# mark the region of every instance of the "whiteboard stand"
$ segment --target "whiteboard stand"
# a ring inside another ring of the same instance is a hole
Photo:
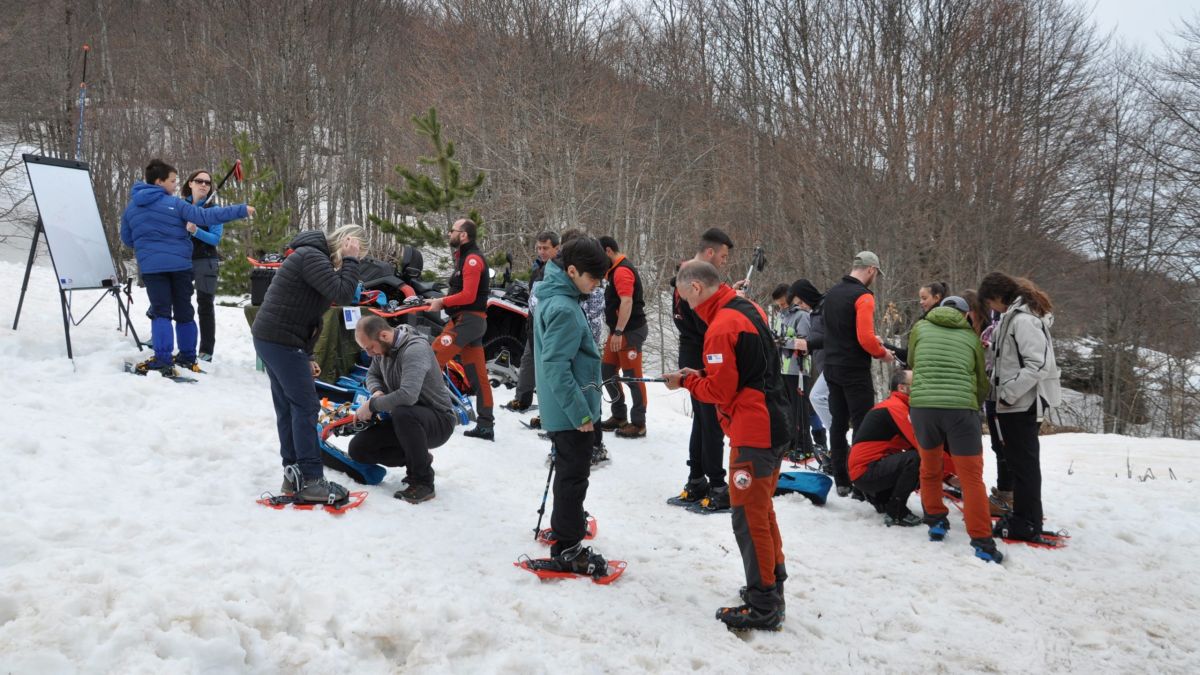
[[[70,334],[70,328],[72,324],[79,325],[106,296],[112,295],[116,300],[120,314],[124,317],[125,326],[131,334],[139,351],[143,351],[143,346],[132,323],[127,306],[120,296],[121,287],[118,283],[104,288],[106,292],[77,322],[71,318],[70,305],[66,292],[59,283],[58,287],[63,320],[63,325],[68,359],[73,360],[73,351]],[[32,238],[31,248],[24,275],[13,325],[13,331],[17,330],[24,299],[33,265],[36,257],[38,243],[44,232],[42,220],[39,215]]]

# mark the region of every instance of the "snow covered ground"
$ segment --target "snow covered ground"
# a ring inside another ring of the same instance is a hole
[[[122,361],[139,353],[118,331],[111,299],[74,332],[75,363],[66,360],[53,274],[46,266],[35,270],[19,332],[10,330],[23,264],[0,263],[0,387],[8,396],[0,411],[9,494],[0,507],[0,673],[451,672],[1197,672],[1200,668],[1200,520],[1197,515],[1200,443],[1087,435],[1044,438],[1045,503],[1050,527],[1070,530],[1071,547],[1057,552],[1002,545],[1009,558],[1000,567],[973,558],[959,519],[945,544],[929,543],[923,530],[886,529],[867,505],[835,498],[821,509],[794,495],[775,499],[791,572],[784,632],[737,637],[712,618],[716,607],[734,602],[742,571],[727,517],[692,515],[663,503],[685,480],[686,401],[682,395],[652,389],[648,439],[608,441],[614,461],[594,474],[586,507],[599,519],[598,552],[631,563],[625,575],[609,588],[577,580],[544,583],[511,565],[521,553],[542,554],[530,535],[544,483],[547,445],[500,410],[496,444],[455,437],[436,453],[438,498],[416,507],[391,498],[403,474],[393,472],[360,508],[345,515],[263,509],[253,499],[281,482],[267,378],[256,370],[242,311],[218,306],[217,364],[193,386],[122,374]],[[132,312],[140,317],[147,307],[140,291]],[[77,293],[80,307],[96,293]],[[1149,467],[1157,479],[1139,481]]]

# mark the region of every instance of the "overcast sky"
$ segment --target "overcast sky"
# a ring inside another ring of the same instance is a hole
[[[1139,46],[1151,54],[1158,54],[1162,49],[1162,39],[1174,40],[1172,36],[1179,24],[1181,18],[1196,18],[1200,9],[1200,3],[1196,0],[1075,0],[1087,7],[1095,7],[1093,17],[1102,31],[1115,30],[1115,37],[1132,47]]]

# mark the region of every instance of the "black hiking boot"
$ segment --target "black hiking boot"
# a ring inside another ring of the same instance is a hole
[[[475,428],[463,432],[464,437],[478,438],[483,440],[494,441],[494,428],[490,426],[485,426],[481,424],[477,424]]]
[[[907,527],[914,527],[923,523],[923,519],[910,512],[906,514],[897,516],[890,514],[885,515],[884,520],[885,526],[890,527],[894,526]]]
[[[602,463],[607,462],[610,460],[606,447],[602,444],[593,447],[591,455],[590,464],[594,467]]]
[[[151,372],[157,372],[164,377],[172,378],[178,376],[178,372],[173,364],[159,362],[154,357],[145,361],[136,364],[134,372],[139,375],[146,375]]]
[[[695,479],[689,479],[679,494],[675,499],[681,502],[694,503],[698,502],[709,494],[709,483],[705,477]]]
[[[716,618],[724,623],[729,630],[737,632],[753,630],[778,631],[782,630],[783,612],[775,606],[769,609],[759,608],[746,604],[736,607],[724,607],[717,609]]]
[[[711,512],[727,510],[731,508],[728,485],[723,485],[715,488],[710,488],[708,495],[700,500],[697,506],[690,507],[690,509]]]
[[[435,491],[433,485],[417,484],[409,484],[406,488],[394,493],[394,497],[409,503],[415,504],[431,500],[435,497]]]
[[[563,572],[567,572],[599,578],[608,575],[608,566],[606,560],[598,554],[593,552],[590,547],[586,547],[580,542],[543,562],[538,566],[542,569]]]

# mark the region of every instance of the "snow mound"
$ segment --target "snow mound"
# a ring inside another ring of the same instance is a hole
[[[434,452],[438,497],[416,507],[391,498],[404,473],[393,470],[360,508],[343,515],[266,509],[253,502],[282,479],[266,375],[256,372],[246,320],[238,308],[218,307],[217,360],[196,385],[122,373],[122,361],[142,356],[119,330],[111,299],[74,331],[75,361],[67,361],[53,273],[35,268],[19,331],[0,328],[0,385],[9,397],[0,411],[10,489],[0,520],[0,671],[22,673],[356,672],[686,672],[1195,672],[1200,668],[1197,489],[1200,443],[1080,434],[1046,437],[1043,446],[1044,489],[1049,528],[1070,530],[1071,545],[1061,552],[1006,545],[1003,567],[974,559],[956,511],[946,543],[930,543],[921,529],[886,529],[868,505],[838,498],[821,508],[796,495],[775,499],[790,573],[785,631],[736,637],[712,617],[717,606],[734,603],[743,572],[727,517],[700,517],[663,503],[686,479],[687,397],[652,387],[648,438],[607,441],[613,461],[593,474],[586,508],[599,520],[598,552],[631,565],[621,580],[605,588],[580,580],[543,582],[511,565],[520,554],[543,555],[531,532],[545,481],[548,444],[520,425],[516,415],[499,409],[496,444],[456,436]],[[0,263],[4,317],[14,312],[24,264]],[[133,314],[143,337],[149,334],[144,293],[136,289]],[[97,293],[79,292],[75,307],[89,306]]]

